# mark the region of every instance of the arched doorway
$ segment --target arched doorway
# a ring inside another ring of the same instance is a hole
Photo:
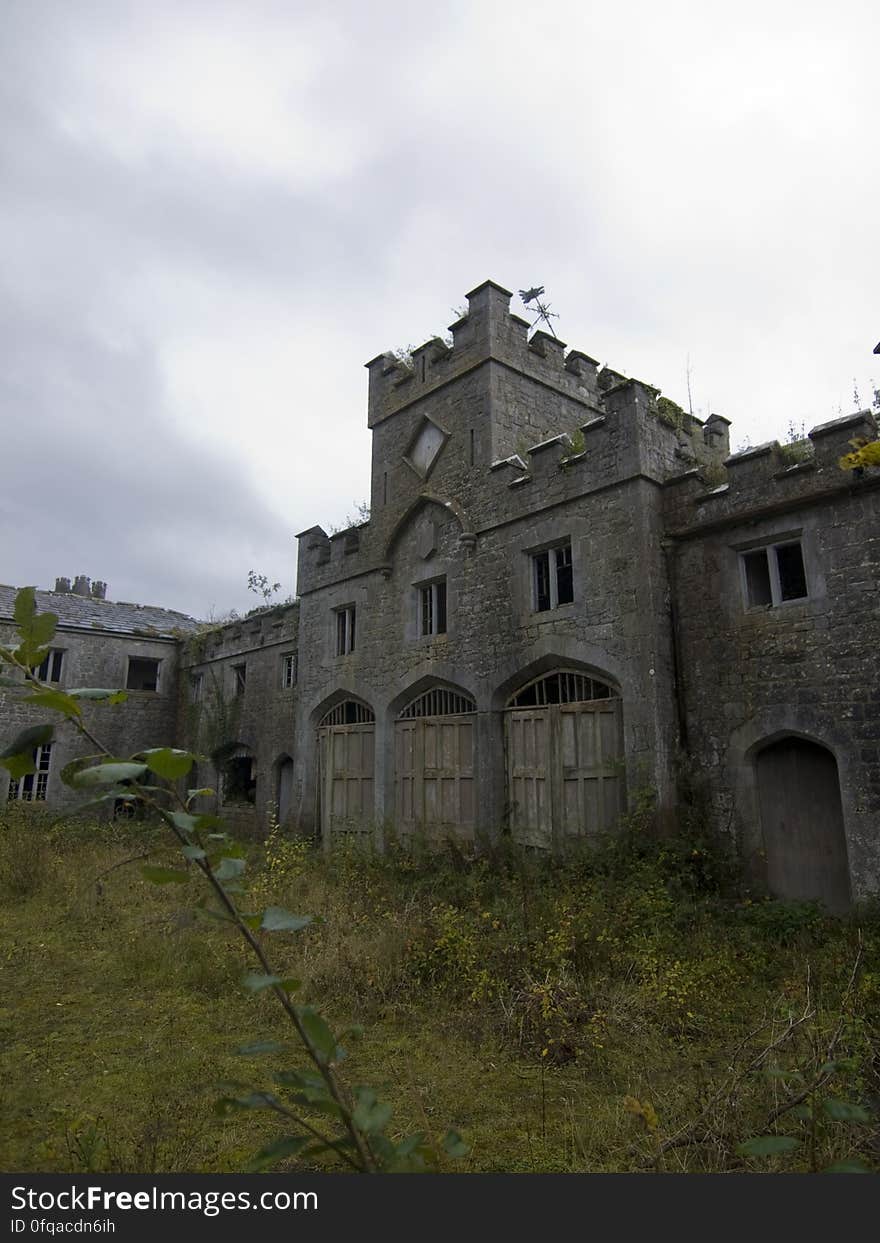
[[[761,822],[766,855],[768,889],[778,897],[793,900],[819,900],[832,912],[846,911],[851,901],[850,879],[837,765],[834,755],[825,747],[800,737],[789,736],[761,749],[755,758]]]
[[[520,844],[561,852],[567,840],[594,836],[613,827],[623,805],[621,701],[616,692],[604,682],[577,670],[563,669],[547,673],[526,683],[508,699],[505,714],[505,737],[509,826],[512,838]]]
[[[403,836],[419,833],[434,839],[454,836],[472,840],[474,835],[474,762],[476,703],[469,695],[447,687],[433,687],[413,698],[401,711],[395,724],[396,789],[395,822],[397,832]]]
[[[347,699],[338,703],[321,718],[318,727],[318,820],[324,842],[329,845],[334,835],[367,836],[371,833],[374,819],[375,717],[371,708],[357,700]]]

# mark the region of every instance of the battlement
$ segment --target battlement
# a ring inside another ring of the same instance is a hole
[[[467,294],[468,313],[450,326],[452,345],[437,336],[415,349],[409,357],[384,352],[366,364],[369,374],[368,426],[372,428],[395,413],[490,359],[524,374],[587,407],[595,407],[599,402],[598,362],[580,350],[567,350],[566,344],[549,333],[538,331],[529,338],[529,322],[510,312],[511,292],[489,280]]]
[[[856,438],[872,439],[877,436],[877,423],[870,411],[861,411],[819,425],[810,430],[805,441],[782,445],[776,440],[745,449],[726,458],[723,463],[723,478],[695,467],[667,480],[665,500],[667,522],[674,532],[759,512],[778,505],[795,504],[801,499],[806,502],[859,482],[839,467],[839,460],[851,450],[850,441]]]

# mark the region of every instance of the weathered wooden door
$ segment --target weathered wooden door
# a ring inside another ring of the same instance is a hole
[[[344,701],[325,716],[318,729],[318,788],[321,831],[324,844],[330,845],[335,836],[370,836],[374,822],[374,775],[375,771],[374,718],[372,711],[356,701]]]
[[[797,900],[819,900],[832,912],[842,912],[850,906],[851,898],[848,859],[836,760],[828,749],[805,739],[788,737],[762,750],[757,757],[757,776],[761,819],[767,863],[767,880],[770,891],[781,898]]]
[[[622,746],[620,701],[605,684],[573,671],[556,671],[528,684],[512,697],[506,713],[505,731],[509,824],[513,839],[523,845],[562,852],[568,840],[595,835],[612,828],[622,809]]]
[[[468,697],[445,688],[433,688],[410,703],[401,714],[395,725],[396,793],[396,829],[401,836],[424,835],[427,839],[441,840],[451,836],[472,841],[474,833],[474,754],[475,702]]]

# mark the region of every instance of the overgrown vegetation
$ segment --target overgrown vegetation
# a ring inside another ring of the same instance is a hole
[[[560,863],[499,845],[477,857],[391,846],[383,856],[339,847],[329,856],[274,830],[264,844],[244,848],[192,807],[202,791],[178,792],[196,756],[158,747],[125,760],[106,755],[83,713],[84,703],[119,703],[125,692],[91,688],[63,692],[40,684],[33,673],[54,633],[54,617],[36,614],[32,589],[23,589],[15,604],[20,646],[0,653],[24,681],[27,703],[61,714],[98,749],[61,774],[107,810],[124,801],[152,810],[156,823],[52,824],[33,807],[8,804],[0,817],[0,892],[3,928],[0,1078],[4,1124],[0,1160],[14,1170],[224,1171],[297,1163],[299,1168],[422,1169],[464,1159],[471,1170],[869,1170],[880,1166],[877,1120],[880,1097],[880,910],[867,905],[846,921],[831,920],[815,904],[762,902],[747,896],[730,857],[704,839],[700,785],[693,780],[682,804],[678,836],[658,835],[649,796],[613,836]],[[18,780],[34,772],[32,749],[52,739],[52,724],[27,729],[0,753],[0,762]],[[288,1133],[266,1145],[266,1115],[284,1117]],[[471,1143],[450,1129],[442,1139],[435,1118],[455,1121]],[[298,973],[275,972],[269,948]],[[289,911],[320,911],[318,921]]]
[[[815,906],[739,898],[731,861],[696,838],[654,840],[640,822],[621,839],[561,865],[504,848],[477,860],[398,849],[379,856],[342,848],[329,856],[275,830],[264,845],[251,847],[245,902],[321,911],[320,923],[280,937],[302,982],[299,997],[335,1023],[364,1024],[345,1064],[348,1080],[373,1082],[393,1111],[392,1140],[418,1128],[441,1152],[441,1167],[476,1171],[799,1170],[855,1164],[880,1169],[876,1108],[880,1092],[880,912],[868,906],[843,923],[828,918]],[[198,883],[152,887],[138,873],[143,852],[159,853],[158,865],[174,865],[157,827],[48,824],[13,808],[0,821],[5,1047],[0,1059],[4,1115],[3,1168],[39,1170],[241,1170],[272,1129],[265,1111],[236,1110],[223,1119],[212,1114],[217,1082],[269,1075],[278,1054],[268,1051],[249,1064],[235,1049],[288,1039],[264,992],[250,998],[238,986],[247,958],[230,927],[191,915]],[[464,1162],[450,1163],[439,1142],[446,1122],[458,1127],[472,1148]]]

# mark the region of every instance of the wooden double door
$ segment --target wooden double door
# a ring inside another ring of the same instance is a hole
[[[509,829],[514,840],[522,845],[560,853],[572,839],[594,837],[613,828],[623,808],[623,766],[621,702],[605,685],[583,675],[564,672],[545,676],[514,697],[505,714],[505,740]],[[576,698],[598,694],[600,698]]]

